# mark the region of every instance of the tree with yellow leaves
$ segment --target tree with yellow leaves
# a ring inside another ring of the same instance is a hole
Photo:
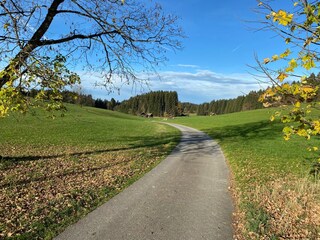
[[[271,56],[261,61],[257,60],[258,64],[258,70],[265,75],[272,84],[272,87],[268,88],[260,98],[260,100],[267,107],[275,105],[279,106],[284,104],[284,99],[288,100],[292,106],[285,111],[277,111],[271,118],[272,122],[277,116],[286,125],[283,130],[285,140],[289,140],[292,135],[297,135],[309,139],[320,134],[320,120],[318,114],[314,114],[320,106],[320,103],[316,98],[319,88],[315,83],[308,81],[307,75],[310,70],[315,70],[319,65],[320,27],[320,1],[297,0],[292,6],[292,10],[288,11],[283,9],[273,9],[271,5],[263,1],[259,1],[259,8],[264,13],[266,20],[264,23],[266,29],[273,30],[277,35],[281,37],[288,47],[283,53]],[[286,65],[281,69],[273,70],[272,63],[283,61]],[[314,151],[318,151],[318,146],[309,148]],[[290,83],[293,78],[296,82]],[[317,162],[320,163],[320,157]]]

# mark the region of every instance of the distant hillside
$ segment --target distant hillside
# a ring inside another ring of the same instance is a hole
[[[161,116],[159,117],[168,116],[178,116],[178,96],[177,92],[173,91],[155,91],[157,92],[152,92],[145,94],[136,96],[122,102],[114,109],[121,112],[126,113],[137,115],[145,114],[149,113],[155,116]]]

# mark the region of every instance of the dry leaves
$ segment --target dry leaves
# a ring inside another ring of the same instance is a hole
[[[264,213],[267,218],[263,224],[262,222],[258,225],[259,230],[258,232],[250,231],[249,227],[245,224],[248,220],[246,214],[240,209],[238,209],[236,216],[237,221],[235,226],[236,230],[236,239],[247,239],[248,236],[251,239],[320,239],[320,185],[319,181],[314,181],[304,178],[298,179],[289,177],[285,179],[277,179],[269,182],[262,186],[257,185],[252,189],[249,201],[251,201],[256,208]]]
[[[118,191],[123,188],[127,181],[131,178],[144,172],[162,158],[166,152],[158,146],[147,150],[143,148],[125,151],[117,151],[86,148],[79,149],[69,147],[65,149],[48,147],[40,153],[26,148],[27,154],[22,154],[22,149],[15,151],[12,147],[6,148],[10,154],[16,156],[16,159],[2,159],[0,175],[0,239],[21,234],[30,238],[43,238],[47,233],[43,232],[73,216],[78,216],[95,207],[108,198],[108,194]]]

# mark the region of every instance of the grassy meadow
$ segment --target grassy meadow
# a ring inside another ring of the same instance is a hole
[[[269,118],[274,110],[270,109],[251,111],[209,117],[198,116],[178,118],[170,121],[199,129],[207,133],[220,144],[232,171],[232,187],[237,211],[235,215],[235,226],[237,239],[320,239],[320,182],[309,175],[310,171],[314,162],[315,153],[307,151],[308,146],[319,146],[319,138],[309,141],[299,138],[294,138],[286,142],[282,136],[283,125],[278,122],[270,122]]]
[[[68,105],[68,111],[65,116],[54,119],[48,118],[46,114],[39,110],[25,116],[15,115],[0,120],[0,239],[50,239],[65,228],[112,197],[152,168],[170,153],[181,137],[179,131],[164,124],[158,124],[146,119],[106,110]],[[320,239],[320,182],[309,174],[316,153],[306,151],[308,146],[319,146],[318,139],[307,141],[297,138],[285,142],[282,137],[282,123],[268,121],[273,109],[259,110],[207,117],[194,116],[173,119],[168,121],[199,129],[207,133],[220,144],[227,159],[232,173],[231,180],[236,209],[235,218],[236,239]]]
[[[163,159],[172,150],[179,140],[180,132],[166,125],[153,123],[149,120],[105,110],[68,105],[68,111],[65,116],[54,119],[48,118],[46,113],[37,110],[31,114],[23,116],[17,114],[0,120],[0,235],[0,239],[50,239],[69,225],[113,196],[148,171]]]

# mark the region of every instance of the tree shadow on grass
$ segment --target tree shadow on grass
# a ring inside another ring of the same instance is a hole
[[[238,138],[242,140],[247,140],[262,139],[260,138],[267,139],[274,139],[282,136],[281,135],[283,126],[279,122],[262,121],[256,122],[251,123],[228,126],[217,128],[215,127],[208,129],[203,130],[208,133],[211,137],[217,140],[225,141],[225,140]]]
[[[118,165],[126,164],[133,160],[129,159],[128,160],[117,162],[108,163],[101,166],[90,167],[86,169],[77,169],[69,170],[65,172],[56,174],[51,174],[43,176],[27,179],[19,180],[8,183],[5,183],[1,184],[0,182],[0,188],[3,188],[11,186],[24,185],[35,182],[47,181],[49,179],[59,178],[60,179],[65,177],[77,175],[81,175],[90,172],[94,172],[111,168]]]
[[[206,129],[205,131],[214,139],[223,142],[230,142],[239,141],[243,143],[243,146],[245,146],[247,140],[249,144],[258,144],[263,140],[271,140],[282,139],[282,130],[284,126],[280,121],[271,122],[269,121],[262,121],[260,122],[256,122],[231,126],[226,126],[226,127]],[[318,156],[316,152],[311,152],[305,151],[305,154],[301,158],[301,165],[306,169],[310,169],[310,174],[313,175],[319,176],[320,172],[320,166],[317,162]],[[306,146],[297,145],[298,148],[307,148],[307,144]],[[270,147],[273,145],[267,145],[265,147]],[[284,149],[284,151],[288,151],[288,149]]]
[[[138,149],[149,148],[159,146],[170,143],[178,143],[180,138],[180,134],[168,134],[160,138],[150,137],[140,137],[138,136],[129,138],[129,142],[133,143],[125,147],[116,148],[110,149],[102,149],[90,151],[77,152],[69,154],[61,154],[46,156],[25,156],[11,157],[7,156],[0,159],[0,163],[6,162],[8,166],[2,166],[2,170],[7,170],[15,166],[21,162],[29,161],[48,160],[53,160],[57,158],[64,157],[80,157],[85,158],[91,155],[113,152],[125,151]],[[92,166],[85,169],[74,169],[59,173],[48,176],[40,176],[35,178],[29,179],[25,179],[12,182],[8,183],[4,183],[0,184],[0,188],[8,187],[12,185],[24,185],[33,182],[45,181],[49,178],[61,178],[69,176],[85,174],[85,173],[98,171],[110,168],[117,165],[126,164],[132,161],[132,159],[126,159],[121,161],[108,162],[100,166]]]
[[[50,155],[39,155],[17,156],[0,156],[0,164],[5,162],[8,163],[17,164],[20,162],[28,161],[47,160],[63,157],[85,157],[91,155],[106,153],[133,150],[142,148],[151,147],[150,148],[166,144],[173,142],[178,142],[180,138],[180,134],[167,134],[160,137],[147,137],[145,136],[127,137],[119,140],[119,142],[130,142],[123,147],[96,149],[90,151],[82,151],[70,153],[65,153]]]

